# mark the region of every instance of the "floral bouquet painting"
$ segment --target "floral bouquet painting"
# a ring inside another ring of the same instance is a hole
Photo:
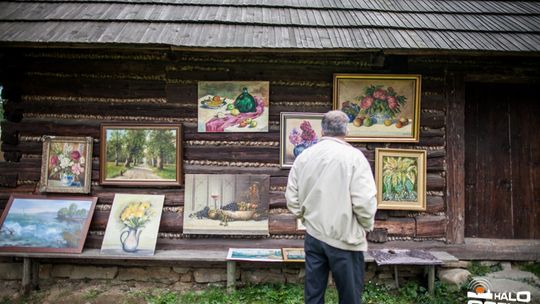
[[[148,255],[153,255],[157,239],[157,235],[163,207],[164,197],[163,195],[116,194],[114,200],[104,238],[101,253],[122,255],[129,254],[145,256]]]
[[[417,142],[419,138],[420,88],[420,75],[359,75],[337,74],[334,78],[334,109],[343,111],[349,117],[349,130],[348,141],[384,142]]]
[[[77,137],[44,137],[43,151],[41,185],[41,191],[45,192],[59,192],[88,193],[90,190],[92,139],[88,137],[79,138]]]
[[[306,149],[316,144],[321,139],[322,133],[322,128],[321,123],[323,114],[315,113],[287,113],[283,112],[281,115],[280,129],[281,127],[280,146],[280,165],[284,168],[291,167],[295,159]]]

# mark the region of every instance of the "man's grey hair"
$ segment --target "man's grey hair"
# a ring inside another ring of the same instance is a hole
[[[346,136],[348,131],[348,127],[349,119],[347,115],[343,112],[339,110],[328,111],[323,117],[322,122],[322,128],[323,136],[332,136],[330,137]]]

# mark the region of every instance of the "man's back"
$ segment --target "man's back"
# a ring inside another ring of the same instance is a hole
[[[332,246],[346,250],[364,251],[368,248],[365,239],[365,229],[371,229],[375,207],[375,188],[369,164],[361,152],[345,142],[333,137],[326,137],[317,144],[306,150],[296,159],[290,174],[288,187],[286,195],[289,202],[294,202],[288,206],[297,216],[302,217],[308,233],[312,236]],[[299,205],[296,213],[294,203],[295,199]]]

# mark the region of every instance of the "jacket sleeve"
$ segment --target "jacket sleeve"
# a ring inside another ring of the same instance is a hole
[[[357,220],[363,228],[367,231],[373,230],[374,224],[374,219],[377,208],[376,187],[370,166],[365,157],[362,156],[359,163],[356,164],[353,169],[352,178],[350,186],[351,199],[353,210]]]
[[[285,195],[287,203],[287,207],[297,218],[301,218],[301,208],[298,195],[297,172],[296,168],[293,166],[290,171],[288,178],[288,181],[286,190]]]

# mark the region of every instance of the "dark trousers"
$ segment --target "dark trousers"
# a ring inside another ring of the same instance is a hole
[[[338,249],[314,238],[306,233],[304,246],[305,254],[305,282],[304,295],[306,304],[315,304],[324,303],[324,297],[328,281],[328,274],[330,270],[338,291],[340,304],[362,304],[362,298],[361,300],[364,284],[364,257],[363,252]]]

